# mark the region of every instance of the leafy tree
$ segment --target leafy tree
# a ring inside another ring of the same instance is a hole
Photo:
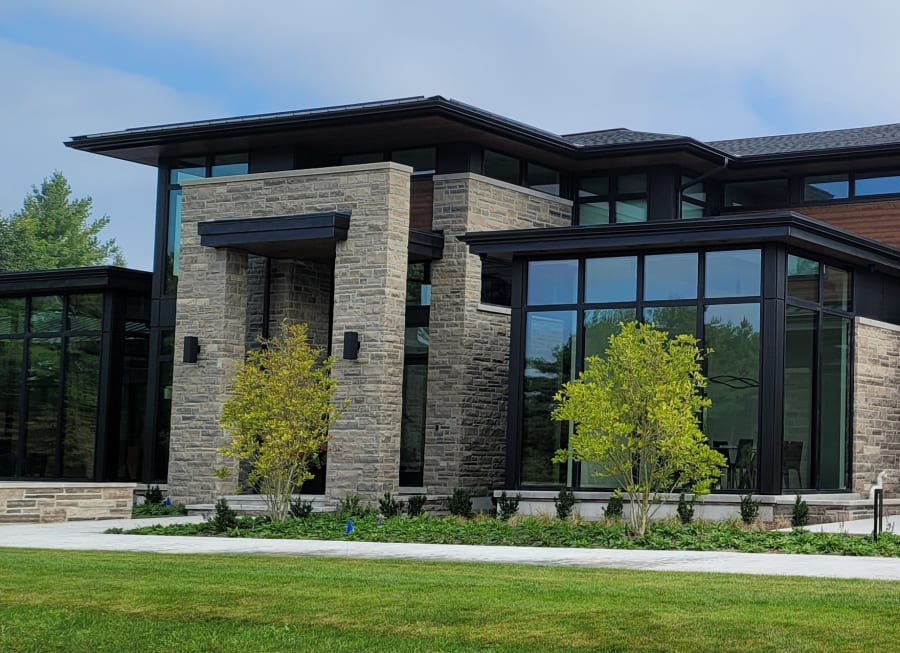
[[[619,333],[611,336],[605,357],[586,358],[586,368],[576,380],[565,384],[556,396],[557,405],[552,415],[555,420],[575,422],[575,433],[570,439],[570,449],[558,451],[554,459],[559,463],[571,458],[596,464],[594,475],[611,478],[627,493],[631,509],[631,528],[638,535],[643,535],[649,521],[659,504],[660,494],[686,488],[696,495],[706,494],[726,463],[723,456],[709,448],[697,421],[701,410],[711,402],[700,394],[706,382],[701,372],[702,355],[693,336],[681,334],[670,340],[667,333],[650,325],[630,322],[621,325]]]
[[[14,271],[92,266],[107,263],[124,266],[125,262],[121,251],[113,239],[102,241],[99,232],[110,223],[107,216],[92,220],[90,215],[92,202],[91,198],[70,199],[71,189],[62,172],[56,171],[44,180],[39,188],[35,186],[25,199],[22,209],[6,217],[0,216],[0,271]]]
[[[325,452],[329,436],[329,428],[342,412],[331,403],[337,385],[330,375],[333,358],[322,359],[322,351],[309,344],[306,324],[290,324],[285,322],[280,336],[269,339],[260,339],[261,348],[248,352],[246,361],[242,362],[231,385],[232,394],[223,407],[221,425],[230,431],[231,442],[219,453],[251,464],[248,483],[258,487],[265,498],[269,514],[273,520],[282,520],[288,517],[292,493],[313,476],[310,467],[317,464]],[[227,475],[227,470],[219,470],[219,476]]]

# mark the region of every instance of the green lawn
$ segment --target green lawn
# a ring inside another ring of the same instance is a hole
[[[0,652],[126,652],[431,651],[681,651],[687,653],[707,651],[896,651],[900,640],[900,583],[520,566],[245,556],[173,555],[9,550],[0,548]]]

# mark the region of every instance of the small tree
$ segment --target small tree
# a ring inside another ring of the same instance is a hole
[[[289,512],[292,493],[313,476],[309,467],[318,463],[325,451],[329,437],[329,428],[340,415],[340,410],[331,403],[337,385],[330,375],[333,358],[322,359],[322,352],[308,342],[307,325],[284,323],[281,335],[270,339],[260,339],[261,349],[248,351],[246,361],[240,364],[231,386],[232,395],[223,408],[221,425],[230,431],[231,440],[228,446],[220,450],[223,455],[250,463],[249,483],[258,486],[265,498],[269,514],[273,520],[284,520]]]
[[[619,333],[611,336],[605,357],[591,357],[577,380],[565,384],[555,397],[558,403],[552,417],[559,421],[573,421],[576,427],[568,450],[559,450],[554,460],[562,463],[569,458],[595,463],[595,476],[608,477],[627,493],[631,508],[631,528],[636,535],[643,535],[650,519],[659,505],[660,493],[688,488],[695,495],[706,494],[726,463],[723,456],[710,448],[698,424],[698,414],[712,403],[700,393],[706,382],[701,372],[702,355],[693,336],[681,335],[669,340],[667,333],[647,324],[621,323]]]

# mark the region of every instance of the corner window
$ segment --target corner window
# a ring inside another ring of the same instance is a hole
[[[587,177],[579,179],[577,189],[578,223],[584,225],[643,222],[647,221],[647,174],[629,174],[617,176]]]
[[[557,196],[560,194],[560,172],[534,163],[528,162],[526,165],[526,174],[525,185],[529,188]]]
[[[486,149],[484,152],[483,167],[483,174],[488,177],[514,184],[520,184],[520,164],[518,159],[501,153]]]
[[[701,182],[686,186],[691,181],[691,177],[685,176],[681,176],[681,183],[682,187],[681,196],[681,219],[691,219],[703,217],[706,211],[707,196],[704,184]]]

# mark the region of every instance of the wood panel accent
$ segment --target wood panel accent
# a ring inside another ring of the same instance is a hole
[[[866,237],[881,241],[895,247],[900,247],[900,200],[874,201],[798,207],[794,209],[800,213]]]
[[[410,181],[410,229],[421,231],[432,231],[433,205],[434,190],[433,181],[430,177],[423,179],[418,179],[412,178]]]

